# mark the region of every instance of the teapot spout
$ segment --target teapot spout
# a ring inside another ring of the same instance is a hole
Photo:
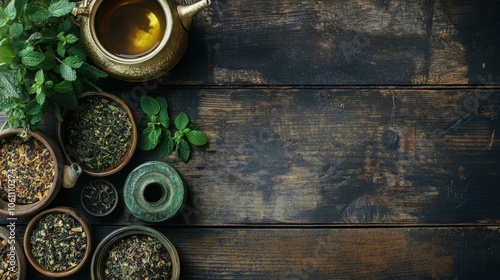
[[[180,19],[183,25],[186,29],[186,30],[190,30],[191,25],[194,17],[197,14],[202,10],[211,4],[211,0],[200,0],[200,1],[190,5],[184,6],[178,6],[177,9]]]
[[[76,163],[72,163],[71,165],[65,165],[63,169],[62,180],[62,186],[65,188],[73,188],[82,172],[82,170],[80,166]]]

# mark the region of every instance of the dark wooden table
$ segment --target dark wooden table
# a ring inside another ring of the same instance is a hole
[[[117,210],[107,218],[91,218],[96,244],[113,230],[132,224],[148,225],[160,230],[174,243],[180,255],[183,279],[321,279],[372,278],[500,279],[500,0],[477,1],[469,0],[366,1],[214,0],[211,6],[196,17],[190,36],[189,46],[180,64],[169,73],[153,81],[142,83],[125,83],[110,78],[102,83],[103,89],[124,99],[140,119],[139,97],[143,94],[166,97],[173,115],[184,111],[208,133],[209,145],[193,150],[192,158],[187,165],[173,157],[163,159],[180,170],[189,191],[188,200],[181,213],[171,221],[149,225],[131,216],[121,199]],[[158,159],[155,154],[138,151],[124,170],[108,178],[120,191],[129,172],[143,162]],[[92,178],[83,176],[76,188],[61,191],[53,205],[67,205],[82,210],[78,196],[81,185]],[[55,118],[50,115],[41,128],[55,138]],[[84,271],[70,279],[89,279],[88,264]],[[29,218],[18,220],[19,239]],[[43,278],[31,268],[29,279]]]

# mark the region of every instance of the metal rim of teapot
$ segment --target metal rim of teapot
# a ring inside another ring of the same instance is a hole
[[[89,26],[92,39],[101,52],[105,54],[111,61],[127,64],[134,64],[139,62],[146,61],[158,54],[167,43],[172,33],[173,23],[172,11],[166,1],[157,0],[156,2],[161,6],[165,20],[166,25],[165,32],[161,40],[157,46],[155,46],[153,50],[146,54],[135,58],[123,58],[109,52],[102,44],[97,35],[95,27],[96,14],[99,7],[105,0],[93,0],[87,1],[83,1],[83,6],[77,7],[73,10],[73,15],[78,16],[87,16],[89,19]]]

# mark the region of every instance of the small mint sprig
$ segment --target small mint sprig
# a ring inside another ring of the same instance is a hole
[[[165,98],[161,97],[154,98],[143,94],[140,101],[141,108],[145,115],[142,124],[143,129],[140,134],[138,146],[141,150],[148,151],[158,148],[158,157],[163,158],[171,154],[175,151],[179,159],[186,163],[189,160],[191,152],[190,145],[201,146],[207,144],[208,140],[206,134],[198,129],[197,126],[191,123],[186,113],[180,113],[175,119],[173,123],[170,120],[168,112],[168,104]],[[171,129],[175,127],[173,135]]]

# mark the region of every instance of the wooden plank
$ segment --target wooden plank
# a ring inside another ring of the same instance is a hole
[[[369,279],[403,278],[408,279],[452,279],[459,278],[498,279],[500,275],[500,234],[498,228],[380,228],[358,229],[318,229],[228,228],[174,228],[156,227],[171,240],[180,255],[181,269],[181,279]],[[102,227],[97,229],[95,235],[98,242],[117,227]],[[70,279],[88,279],[90,264],[85,269]],[[30,267],[30,279],[44,279]]]
[[[275,1],[255,0],[250,4],[246,1],[218,0],[196,17],[190,37],[190,43],[182,62],[162,79],[167,84],[264,85],[274,84],[291,85],[373,85],[386,84],[397,85],[474,84],[479,85],[500,83],[500,37],[496,35],[500,27],[500,4],[496,0],[480,1],[429,0],[407,1],[361,0],[357,1]]]
[[[183,213],[168,223],[186,225],[281,224],[402,224],[422,225],[443,224],[492,224],[500,222],[500,194],[497,189],[500,184],[499,107],[500,95],[489,90],[353,89],[193,89],[171,89],[166,96],[169,102],[172,117],[183,110],[208,133],[209,146],[194,149],[191,161],[186,165],[172,156],[167,159],[184,177],[189,193],[188,201]],[[158,160],[155,154],[137,151],[131,163],[122,172],[108,178],[121,190],[127,174],[138,165],[148,160]],[[79,189],[89,178],[84,176],[75,189],[62,191],[55,204],[79,206]],[[121,200],[117,213],[109,218],[92,220],[99,225],[112,222],[133,223],[139,222],[130,215]],[[119,94],[133,109],[137,119],[141,117],[138,97],[126,91]],[[151,90],[150,95],[164,95],[164,90]],[[55,133],[53,122],[45,128]]]

